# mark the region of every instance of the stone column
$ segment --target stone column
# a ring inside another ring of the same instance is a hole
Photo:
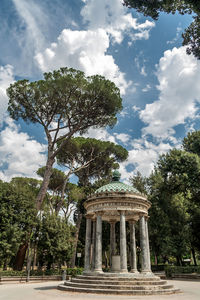
[[[94,270],[95,266],[95,253],[96,237],[96,220],[93,220],[93,225],[92,240],[92,261],[91,266],[92,264],[92,270]]]
[[[131,258],[131,271],[129,272],[134,273],[138,273],[137,268],[137,258],[136,247],[135,230],[135,223],[134,221],[130,221],[129,223],[130,227],[130,242]]]
[[[98,273],[102,273],[102,220],[101,215],[97,215],[96,222],[96,237],[95,254],[95,265],[94,272]]]
[[[120,262],[121,272],[128,272],[127,267],[127,258],[126,241],[126,226],[125,215],[125,211],[120,211]]]
[[[140,247],[142,251],[141,252],[142,256],[141,267],[141,272],[143,273],[147,273],[151,272],[149,268],[148,255],[147,237],[146,230],[145,218],[146,217],[142,216],[140,218]]]
[[[116,241],[115,230],[115,226],[116,222],[115,221],[111,221],[110,224],[110,265],[112,269],[112,256],[116,255],[115,254],[116,248]]]
[[[84,268],[84,272],[86,272],[86,273],[90,271],[90,257],[91,241],[91,219],[87,217],[86,218],[86,230],[85,247],[85,253]]]
[[[148,264],[149,269],[151,272],[151,265],[150,252],[149,241],[148,226],[148,217],[146,217],[145,220],[146,230],[147,244],[147,250]]]

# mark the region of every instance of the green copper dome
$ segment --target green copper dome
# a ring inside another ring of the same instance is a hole
[[[118,171],[114,171],[113,173],[112,182],[108,184],[101,187],[95,191],[95,194],[107,192],[124,192],[135,193],[140,194],[135,188],[121,182],[119,180],[121,176],[121,175]]]

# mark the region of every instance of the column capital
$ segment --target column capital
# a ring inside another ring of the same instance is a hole
[[[141,217],[146,217],[148,215],[144,213],[139,213],[139,219],[143,218]]]
[[[87,219],[91,219],[92,221],[92,215],[88,214],[86,214],[85,217]]]
[[[118,221],[116,220],[109,220],[108,223],[110,224],[114,224]]]
[[[128,220],[129,224],[131,224],[135,225],[137,221],[135,220]]]
[[[125,215],[126,211],[127,210],[121,209],[123,210],[118,209],[118,211],[120,214],[121,215]]]
[[[104,213],[101,211],[97,212],[95,212],[95,218],[97,218],[97,216],[101,216],[102,217]]]

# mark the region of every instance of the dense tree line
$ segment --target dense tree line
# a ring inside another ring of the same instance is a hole
[[[83,220],[84,210],[83,204],[88,195],[94,191],[101,182],[111,175],[112,168],[118,168],[118,162],[125,160],[128,154],[127,150],[121,146],[108,142],[99,141],[95,139],[85,138],[80,137],[71,139],[68,144],[64,148],[58,159],[59,164],[66,167],[66,173],[57,169],[52,169],[47,192],[40,210],[38,213],[36,202],[36,197],[43,181],[29,178],[13,178],[10,183],[0,181],[0,205],[1,209],[0,218],[0,225],[1,229],[0,238],[0,261],[5,270],[8,265],[17,270],[23,269],[25,259],[31,261],[33,268],[37,265],[41,269],[44,265],[48,268],[56,265],[60,266],[64,264],[69,266],[74,266],[76,257],[77,247],[79,251],[84,252],[84,243],[80,244],[78,241],[80,225]],[[70,183],[69,178],[72,173],[76,174],[78,180],[77,184]],[[37,171],[38,175],[43,178],[45,170],[45,166]]]
[[[147,195],[152,204],[150,211],[150,241],[152,253],[156,262],[163,262],[175,259],[177,264],[180,265],[183,263],[183,258],[192,255],[194,264],[197,265],[196,253],[200,253],[200,238],[199,234],[200,226],[200,175],[200,131],[194,131],[184,138],[182,145],[182,149],[173,149],[166,154],[161,155],[151,175],[147,179],[139,173],[130,179],[131,183],[139,190]]]

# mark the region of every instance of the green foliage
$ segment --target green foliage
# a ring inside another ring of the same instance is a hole
[[[200,225],[200,203],[199,199],[200,193],[200,188],[199,184],[200,178],[200,155],[199,157],[200,134],[199,130],[188,134],[183,141],[183,150],[173,149],[166,154],[161,156],[154,171],[148,179],[148,199],[152,202],[152,206],[150,210],[150,237],[152,249],[156,256],[162,256],[163,259],[169,261],[170,257],[175,257],[178,264],[181,264],[181,259],[183,255],[191,251],[194,256],[195,250],[200,251],[200,245],[199,231]]]
[[[168,278],[170,278],[175,274],[187,274],[196,273],[200,274],[200,266],[174,266],[166,265],[165,268],[165,273]]]
[[[158,167],[165,181],[165,184],[174,192],[182,192],[187,193],[187,190],[193,190],[199,191],[200,170],[200,158],[198,155],[177,149],[174,149],[165,155],[161,156],[158,162]]]
[[[77,138],[73,138],[64,146],[62,151],[57,155],[58,163],[61,165],[67,166],[69,169],[77,175],[80,181],[85,181],[89,182],[89,179],[93,179],[100,178],[106,176],[110,173],[112,168],[116,168],[118,166],[117,162],[124,161],[128,156],[128,151],[121,146],[110,142],[97,140],[97,139],[79,137]]]
[[[72,251],[72,238],[71,233],[72,229],[66,222],[63,218],[55,214],[51,214],[47,211],[43,213],[42,217],[38,231],[39,240],[38,241],[38,257],[39,261],[48,263],[48,267],[53,263],[59,263],[61,264],[68,261],[71,257]]]
[[[143,175],[139,172],[137,172],[137,174],[132,176],[129,180],[133,187],[135,187],[139,192],[143,194],[147,194],[148,185],[147,182],[147,178],[142,176]]]
[[[197,58],[199,59],[200,57],[200,13],[198,16],[194,17],[194,20],[190,25],[185,31],[182,35],[183,39],[183,45],[187,45],[188,46],[186,50],[187,54],[192,54]]]
[[[44,74],[44,80],[30,82],[27,80],[20,80],[11,85],[7,90],[9,101],[8,110],[12,118],[17,119],[22,118],[23,120],[41,124],[46,129],[50,127],[54,121],[61,127],[67,128],[74,133],[78,131],[83,133],[89,126],[103,126],[108,125],[113,126],[116,121],[116,115],[122,108],[119,89],[111,82],[103,77],[98,75],[89,77],[85,77],[83,72],[70,68],[60,68],[62,69]]]
[[[49,189],[52,191],[54,191],[61,192],[64,181],[65,176],[64,172],[61,171],[57,169],[53,168],[51,174],[49,183],[48,188]],[[37,170],[37,174],[43,178],[44,178],[45,171],[45,167],[42,167]]]
[[[63,269],[50,269],[48,270],[31,270],[30,272],[30,276],[43,276],[58,275],[62,275],[63,271]],[[11,270],[5,271],[0,270],[0,276],[3,277],[12,277],[17,276],[15,277],[27,276],[27,272],[25,270],[23,271],[15,271]],[[66,268],[66,274],[72,276],[81,275],[83,271],[83,268]]]
[[[160,265],[151,265],[151,268],[152,272],[160,272],[165,270],[165,266],[167,265],[162,264]]]
[[[142,13],[146,16],[149,16],[156,20],[158,19],[160,11],[161,12],[172,13],[173,15],[177,11],[182,14],[187,13],[191,13],[192,9],[191,3],[188,2],[196,2],[194,1],[169,0],[150,0],[152,1],[146,0],[124,0],[124,5],[128,6],[129,8],[133,8]],[[192,8],[195,9],[195,7]]]
[[[192,131],[194,132],[189,132],[187,136],[183,140],[183,146],[184,150],[191,153],[196,154],[200,157],[200,131]]]
[[[81,275],[83,271],[83,268],[67,268],[66,270],[66,274],[69,275],[71,275],[73,277],[77,275]]]
[[[1,260],[7,263],[14,257],[19,246],[20,242],[26,240],[29,233],[31,229],[36,223],[36,215],[35,200],[38,189],[40,185],[38,181],[34,179],[22,178],[13,178],[10,183],[4,183],[0,181],[0,226],[1,229],[0,234],[0,256]]]

